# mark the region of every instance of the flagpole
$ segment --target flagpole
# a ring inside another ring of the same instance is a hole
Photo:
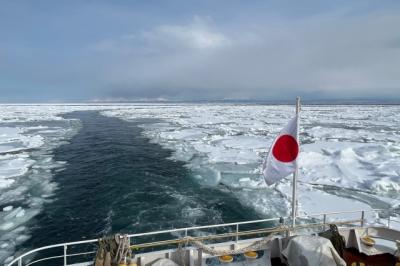
[[[298,162],[296,159],[296,164],[295,171],[293,174],[292,194],[292,227],[294,228],[296,224],[297,206],[297,188],[298,168]],[[300,144],[299,137],[299,126],[300,106],[300,97],[296,97],[296,117],[297,129],[297,133],[296,137],[298,144]]]

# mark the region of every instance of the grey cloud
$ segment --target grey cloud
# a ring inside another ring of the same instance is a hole
[[[286,99],[299,94],[311,98],[400,98],[400,17],[397,9],[382,11],[353,13],[345,11],[303,16],[283,19],[263,17],[214,21],[211,17],[195,16],[184,23],[180,18],[174,22],[149,24],[117,31],[114,24],[108,32],[99,27],[93,36],[73,41],[74,32],[71,28],[67,41],[71,40],[72,46],[62,46],[61,40],[52,46],[50,34],[47,42],[34,45],[23,41],[7,42],[0,40],[0,69],[1,89],[12,99],[25,99],[27,94],[32,99],[124,99],[128,100],[143,99],[199,100],[216,99]],[[131,18],[128,11],[123,24]],[[122,17],[117,11],[114,17]]]
[[[203,98],[252,98],[285,97],[293,92],[315,93],[340,97],[367,96],[400,97],[400,49],[396,44],[400,35],[400,17],[389,12],[350,17],[340,14],[314,17],[282,23],[265,24],[246,32],[237,32],[228,28],[220,29],[211,21],[198,18],[186,25],[162,25],[140,36],[141,45],[123,38],[115,42],[114,50],[123,51],[118,61],[111,65],[104,74],[112,95],[118,94],[116,87],[121,87],[132,96],[157,96],[187,99],[203,96]]]

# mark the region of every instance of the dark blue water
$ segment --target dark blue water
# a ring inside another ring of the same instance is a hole
[[[73,118],[81,121],[82,127],[68,144],[61,146],[54,151],[55,159],[68,162],[65,170],[54,174],[54,181],[59,185],[51,201],[46,204],[43,210],[31,224],[32,237],[24,244],[24,248],[34,248],[51,244],[100,237],[105,234],[122,233],[133,233],[164,229],[247,220],[259,218],[255,212],[244,207],[226,188],[216,187],[205,187],[198,184],[181,162],[168,159],[173,151],[164,149],[158,144],[151,143],[142,134],[142,129],[136,123],[103,116],[96,112],[75,112],[64,116],[69,119]],[[140,121],[140,123],[149,123],[152,121]]]

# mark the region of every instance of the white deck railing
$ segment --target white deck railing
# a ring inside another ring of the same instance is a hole
[[[68,248],[73,247],[80,246],[98,242],[98,239],[90,239],[92,240],[87,240],[65,243],[52,245],[38,248],[27,252],[17,257],[7,264],[7,266],[12,266],[16,265],[21,266],[29,266],[40,262],[57,259],[63,259],[63,264],[64,266],[68,265],[68,258],[87,255],[96,253],[95,250],[86,252],[74,253],[68,253]],[[232,223],[203,226],[196,226],[192,227],[175,229],[133,234],[128,235],[130,243],[132,238],[135,238],[147,236],[152,236],[171,233],[182,233],[187,237],[189,232],[197,231],[201,230],[228,227],[234,227],[236,234],[236,241],[238,241],[240,229],[240,226],[251,224],[258,224],[268,222],[279,222],[281,218],[272,218],[268,219],[265,219]],[[359,218],[360,226],[364,226],[368,221],[366,221],[365,214],[369,212],[373,212],[377,214],[383,212],[387,213],[388,218],[379,218],[382,219],[388,219],[386,224],[379,223],[389,228],[392,222],[400,223],[398,220],[391,220],[390,216],[391,210],[389,209],[371,209],[369,210],[361,210],[349,211],[333,212],[313,214],[304,216],[296,216],[301,219],[303,223],[307,224],[307,219],[317,219],[323,222],[321,224],[325,230],[325,224],[342,221],[338,219],[328,220],[329,216],[347,214],[345,215],[355,214],[359,214]],[[41,251],[48,250],[53,250],[56,249],[62,249],[62,255],[47,257],[31,261],[27,258],[31,255],[37,254]],[[289,217],[284,217],[285,222],[291,219]]]

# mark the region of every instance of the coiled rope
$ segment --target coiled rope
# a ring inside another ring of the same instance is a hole
[[[118,263],[126,262],[126,260],[127,258],[131,258],[132,254],[132,250],[130,248],[130,241],[127,235],[123,235],[119,240],[116,259],[117,259]]]
[[[126,260],[132,258],[132,251],[130,247],[129,237],[126,235],[122,236],[118,234],[113,236],[107,236],[99,239],[99,247],[96,256],[94,266],[107,266],[116,265],[122,262],[126,262]]]

